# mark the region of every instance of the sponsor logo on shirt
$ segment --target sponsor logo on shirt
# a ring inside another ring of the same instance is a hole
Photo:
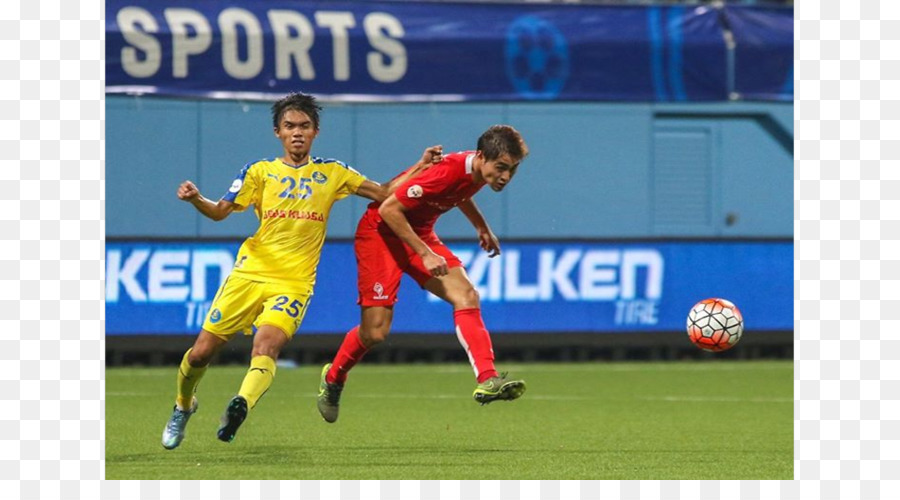
[[[376,282],[373,288],[374,291],[376,295],[373,298],[377,300],[384,300],[389,298],[384,294],[384,290],[383,286],[380,282]]]
[[[454,203],[449,205],[445,205],[437,202],[429,201],[424,202],[429,206],[439,211],[444,212],[448,211],[458,205],[458,203]]]
[[[327,177],[326,175],[319,171],[315,171],[312,175],[312,180],[316,182],[316,183],[323,184],[327,182]]]
[[[241,189],[242,185],[242,180],[240,179],[235,179],[228,191],[232,193],[236,193]]]
[[[413,185],[408,188],[407,193],[407,197],[412,198],[420,198],[423,194],[423,190],[421,186],[417,185]]]
[[[285,218],[301,220],[309,220],[321,222],[325,221],[323,214],[313,211],[294,210],[274,209],[268,209],[263,214],[263,219],[276,218]]]

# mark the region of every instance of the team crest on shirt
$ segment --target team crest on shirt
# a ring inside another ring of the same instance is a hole
[[[242,185],[242,180],[239,179],[235,179],[229,189],[229,192],[234,193],[236,193],[241,189]]]
[[[312,175],[312,180],[316,182],[316,183],[323,184],[327,182],[327,177],[323,173],[319,171],[315,171]]]
[[[388,299],[388,297],[384,295],[384,290],[383,286],[380,282],[376,282],[373,288],[374,291],[376,295],[373,298],[377,300],[381,300]]]
[[[210,315],[210,322],[212,323],[216,323],[221,320],[222,315],[221,311],[216,308],[217,309],[213,309]]]
[[[420,198],[423,194],[423,190],[421,186],[417,185],[413,185],[408,188],[407,193],[407,197],[412,198]]]

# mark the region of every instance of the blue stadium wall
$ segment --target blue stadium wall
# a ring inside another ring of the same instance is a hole
[[[446,151],[473,149],[479,133],[494,123],[510,123],[522,132],[532,151],[510,189],[500,194],[484,193],[475,198],[500,238],[535,239],[603,239],[724,237],[733,238],[793,238],[793,107],[789,103],[667,104],[536,103],[484,104],[391,104],[326,104],[313,155],[343,160],[376,181],[385,181],[416,160],[426,145],[443,144]],[[245,162],[282,155],[280,144],[273,135],[268,104],[255,102],[207,101],[107,96],[107,237],[244,238],[255,230],[257,222],[253,214],[238,215],[218,223],[207,220],[175,197],[175,188],[185,179],[193,180],[207,197],[219,198]],[[335,205],[328,228],[330,238],[350,238],[367,201],[352,197]],[[438,231],[445,238],[472,238],[472,230],[463,216],[454,212],[439,220]]]

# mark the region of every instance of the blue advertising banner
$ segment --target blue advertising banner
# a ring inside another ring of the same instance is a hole
[[[474,244],[450,244],[451,249],[460,257],[480,294],[485,321],[492,332],[589,332],[682,331],[691,305],[704,298],[717,297],[729,299],[742,310],[748,330],[793,330],[793,242],[782,242],[663,242],[622,244],[567,242],[503,244],[503,254],[492,260]],[[154,334],[195,334],[199,329],[218,287],[230,271],[240,243],[110,242],[106,251],[106,322],[108,335]],[[328,242],[324,247],[315,293],[299,333],[344,333],[358,322],[355,259],[351,242]],[[452,308],[418,287],[415,282],[405,277],[395,311],[393,332],[400,333],[453,333]]]
[[[106,2],[106,92],[266,99],[299,90],[325,98],[356,100],[470,101],[474,100],[727,101],[730,90],[726,46],[719,10],[706,5],[668,6],[550,5],[432,2],[326,2],[287,0],[246,0],[238,4],[222,0],[164,1],[152,0],[110,0]],[[753,80],[753,88],[784,99],[785,67],[773,67],[777,75]],[[767,24],[763,12],[757,26],[764,41]],[[749,73],[768,72],[746,59]],[[778,46],[776,50],[792,58],[793,48]]]
[[[793,100],[793,46],[794,40],[793,25],[794,21],[792,9],[769,7],[726,6],[723,10],[723,20],[733,34],[735,42],[735,92],[744,99],[763,100]]]

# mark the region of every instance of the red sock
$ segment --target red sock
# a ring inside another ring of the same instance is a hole
[[[454,311],[457,337],[461,345],[465,348],[479,383],[498,375],[493,363],[494,357],[490,337],[483,322],[480,309],[475,308]]]
[[[326,376],[326,383],[333,383],[344,384],[347,378],[348,372],[354,365],[360,361],[368,349],[360,340],[358,334],[359,326],[357,325],[348,332],[340,348],[333,361],[330,369]]]

